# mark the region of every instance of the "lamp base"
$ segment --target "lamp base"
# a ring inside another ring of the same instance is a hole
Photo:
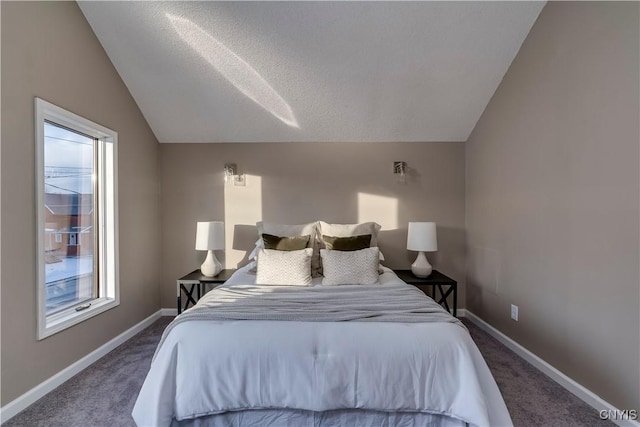
[[[421,278],[425,278],[429,276],[432,272],[432,266],[428,261],[424,252],[420,251],[415,261],[411,266],[411,270],[413,274],[417,277]]]
[[[213,251],[214,250],[208,250],[207,256],[200,268],[202,274],[207,277],[213,277],[220,273],[222,269],[222,265],[217,259]]]

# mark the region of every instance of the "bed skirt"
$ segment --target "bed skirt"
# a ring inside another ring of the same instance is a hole
[[[281,427],[316,427],[321,426],[344,427],[378,427],[382,426],[395,427],[465,427],[468,423],[438,414],[403,412],[384,412],[367,410],[347,409],[319,412],[290,409],[258,409],[229,412],[180,421],[173,420],[171,427],[233,427],[262,426]]]

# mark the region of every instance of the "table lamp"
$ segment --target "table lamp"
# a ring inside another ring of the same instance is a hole
[[[200,268],[203,275],[207,277],[213,277],[220,273],[222,266],[215,256],[214,251],[224,249],[225,243],[224,223],[220,221],[212,221],[208,222],[197,222],[196,242],[195,247],[196,250],[204,250],[208,251],[206,258]]]
[[[419,251],[418,255],[415,261],[411,266],[411,270],[416,277],[426,278],[432,273],[432,267],[428,261],[425,252],[430,252],[437,251],[437,243],[436,224],[433,222],[408,222],[408,228],[407,249],[413,251]]]

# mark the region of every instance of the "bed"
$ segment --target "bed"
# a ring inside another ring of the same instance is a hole
[[[390,269],[383,267],[377,284],[367,285],[323,286],[319,277],[304,287],[256,285],[256,274],[247,266],[240,269],[224,284],[208,293],[193,307],[176,318],[165,330],[133,410],[133,416],[138,426],[383,426],[508,426],[512,423],[501,394],[485,362],[464,325],[416,288],[401,281]]]

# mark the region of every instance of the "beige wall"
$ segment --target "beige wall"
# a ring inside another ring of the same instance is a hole
[[[466,216],[468,249],[467,308],[583,385],[621,409],[638,409],[640,372],[639,197],[639,30],[638,3],[548,2],[466,145]],[[510,321],[510,303],[519,305],[519,322]]]
[[[464,301],[465,254],[464,241],[464,143],[275,143],[270,144],[161,144],[162,214],[163,243],[162,268],[162,307],[175,307],[175,279],[199,267],[206,254],[194,250],[196,221],[211,220],[225,220],[227,229],[226,267],[236,267],[252,248],[257,238],[256,221],[261,220],[294,224],[318,220],[340,223],[376,221],[383,225],[379,245],[387,260],[386,266],[408,268],[418,254],[406,250],[407,221],[435,221],[438,225],[439,251],[428,256],[437,268],[460,282],[459,301]],[[240,172],[247,174],[246,188],[223,184],[224,163],[237,163]],[[406,161],[410,169],[406,185],[398,183],[393,174],[393,161]]]
[[[526,347],[620,408],[635,408],[640,398],[639,184],[638,115],[638,3],[548,3],[465,147],[463,143],[259,144],[165,144],[160,147],[75,3],[2,3],[2,145],[1,149],[2,207],[2,406],[162,307],[175,307],[175,279],[199,266],[205,254],[194,250],[195,221],[217,219],[227,221],[226,267],[235,267],[252,247],[257,219],[295,223],[321,219],[332,222],[378,221],[384,228],[379,242],[390,267],[408,267],[416,253],[405,251],[407,221],[426,220],[438,222],[440,251],[429,256],[435,266],[461,283],[460,307],[465,307],[465,270],[468,278],[467,307]],[[36,95],[119,132],[121,306],[41,341],[36,341],[36,283],[33,104]],[[245,188],[223,184],[222,168],[225,162],[235,162],[248,177]],[[407,184],[398,184],[391,170],[395,160],[408,161],[410,172]],[[508,320],[511,302],[520,306],[520,322]],[[160,204],[158,182],[163,186]]]
[[[82,357],[159,309],[158,279],[160,262],[158,144],[135,103],[98,42],[75,2],[15,3],[2,1],[1,6],[2,141],[1,152],[2,206],[2,231],[1,376],[1,404],[4,405]],[[120,306],[41,341],[36,341],[36,239],[34,117],[34,100],[35,95],[112,129],[119,133],[119,160],[120,278],[121,302]]]

